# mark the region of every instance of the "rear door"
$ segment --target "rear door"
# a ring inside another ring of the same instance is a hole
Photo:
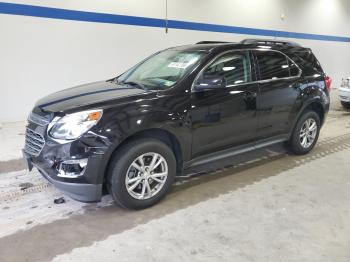
[[[259,93],[257,105],[258,119],[258,139],[262,139],[284,134],[289,133],[291,118],[291,114],[300,92],[299,88],[301,84],[300,79],[301,71],[296,64],[281,52],[269,50],[256,50],[254,52],[259,73]]]

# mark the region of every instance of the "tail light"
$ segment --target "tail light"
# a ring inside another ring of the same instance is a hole
[[[330,91],[331,89],[331,85],[332,81],[331,77],[327,76],[325,78],[325,82],[327,90]]]

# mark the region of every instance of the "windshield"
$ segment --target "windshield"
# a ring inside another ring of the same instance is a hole
[[[199,51],[166,50],[152,56],[141,63],[128,70],[116,79],[117,82],[121,84],[128,84],[140,87],[148,90],[155,89],[165,90],[175,85],[183,76],[197,65],[199,61],[205,54],[205,52]]]

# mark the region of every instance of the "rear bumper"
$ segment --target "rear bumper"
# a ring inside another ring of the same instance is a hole
[[[350,89],[348,88],[339,88],[338,91],[339,99],[344,102],[350,102]]]

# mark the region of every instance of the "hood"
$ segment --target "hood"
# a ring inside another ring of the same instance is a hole
[[[78,86],[60,91],[49,95],[41,99],[36,103],[36,107],[37,107],[44,111],[53,112],[62,112],[84,106],[91,105],[130,96],[146,93],[147,91],[130,86],[120,85],[113,83],[105,81],[100,81],[102,82],[97,82]]]

